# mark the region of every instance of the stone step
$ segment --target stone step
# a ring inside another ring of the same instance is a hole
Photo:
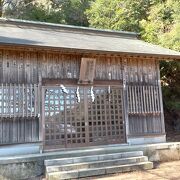
[[[120,165],[136,163],[141,162],[147,162],[148,160],[149,159],[145,156],[139,156],[141,157],[137,157],[123,158],[110,160],[98,161],[82,163],[69,164],[65,165],[55,166],[47,166],[46,168],[46,172],[48,173],[53,172],[64,171],[68,171],[82,169],[96,168],[101,167],[109,166]]]
[[[135,163],[123,165],[108,166],[104,167],[94,168],[87,169],[83,169],[68,171],[63,171],[47,173],[46,176],[47,179],[50,180],[58,180],[78,178],[87,177],[102,175],[113,174],[113,173],[126,172],[138,170],[145,170],[152,169],[153,167],[153,163],[151,162],[138,162],[140,163]]]
[[[132,152],[123,152],[119,153],[105,154],[98,155],[86,156],[77,157],[65,158],[54,159],[46,160],[44,162],[45,166],[51,166],[62,165],[78,163],[88,162],[99,161],[108,160],[124,158],[133,157],[143,156],[143,152],[141,151],[134,151]]]
[[[66,151],[66,150],[50,152],[46,152],[45,155],[50,157],[49,159],[66,158],[74,157],[87,156],[97,155],[106,154],[118,153],[123,152],[121,153],[126,152],[138,151],[140,150],[141,152],[140,148],[138,149],[133,149],[132,146],[126,145],[108,145],[104,146],[95,146],[83,148],[71,149]]]

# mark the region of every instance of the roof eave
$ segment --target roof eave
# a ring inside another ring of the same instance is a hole
[[[19,48],[25,50],[33,50],[42,51],[47,50],[69,53],[93,54],[102,55],[108,54],[121,56],[132,57],[138,57],[151,58],[155,58],[158,60],[180,60],[180,55],[176,55],[170,54],[171,55],[163,54],[154,54],[142,53],[126,52],[112,51],[94,50],[83,49],[71,48],[58,47],[44,46],[34,45],[20,44],[2,43],[0,41],[0,48],[2,49],[7,48],[14,49],[12,48],[17,49]]]

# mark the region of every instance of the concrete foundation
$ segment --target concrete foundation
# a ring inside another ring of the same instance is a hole
[[[127,138],[127,142],[129,145],[133,145],[148,144],[161,143],[165,143],[166,141],[166,135],[158,135],[160,136],[153,137],[149,136],[145,137],[134,137],[130,138],[132,137]]]
[[[143,151],[145,156],[148,156],[149,160],[153,162],[155,161],[166,162],[164,161],[180,160],[180,142],[175,142],[177,143],[160,143],[154,144],[132,145],[117,145],[99,146],[87,148],[82,148],[71,150],[67,150],[52,152],[44,153],[40,153],[21,155],[4,157],[3,158],[1,154],[0,161],[0,179],[6,180],[7,179],[28,179],[42,175],[44,175],[44,160],[46,159],[50,159],[70,157],[74,156],[78,157],[79,156],[92,155],[105,152],[107,153],[111,153],[111,151],[116,152]]]
[[[31,154],[35,154],[40,153],[41,148],[41,144],[39,143],[31,143],[27,144],[22,144],[14,145],[0,146],[0,157],[3,157],[8,156],[6,157],[13,156],[22,155]]]

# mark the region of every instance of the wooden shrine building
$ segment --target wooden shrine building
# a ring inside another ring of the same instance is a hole
[[[36,22],[7,19],[0,19],[0,148],[8,145],[27,144],[35,144],[42,148],[42,151],[68,148],[115,144],[136,144],[166,142],[166,135],[164,121],[159,69],[159,60],[167,60],[180,59],[180,53],[144,42],[138,39],[138,34],[128,32],[101,30],[90,28],[79,27]]]

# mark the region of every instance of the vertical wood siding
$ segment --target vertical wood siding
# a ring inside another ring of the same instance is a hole
[[[159,87],[157,86],[146,86],[148,85],[143,86],[143,85],[139,86],[133,85],[135,86],[129,85],[128,88],[128,104],[129,124],[129,131],[131,135],[141,135],[148,134],[159,133],[159,134],[163,132],[161,121],[161,104],[159,96]]]
[[[0,116],[1,114],[0,121],[0,144],[24,143],[27,142],[34,142],[39,140],[39,119],[40,105],[38,100],[40,95],[39,91],[39,87],[38,85],[30,84],[25,84],[27,85],[21,84],[16,85],[14,84],[0,84]]]
[[[126,71],[125,78],[127,87],[127,91],[128,107],[127,105],[129,130],[130,135],[141,135],[159,133],[164,132],[162,103],[161,102],[161,94],[158,71],[158,64],[155,59],[131,58],[127,58]],[[51,52],[40,52],[0,49],[0,78],[1,88],[5,86],[9,87],[15,85],[18,90],[19,85],[22,89],[22,85],[30,87],[30,85],[40,85],[43,78],[64,79],[78,79],[79,75],[82,55],[74,54],[66,54]],[[1,108],[0,129],[0,143],[25,142],[33,141],[38,139],[38,129],[39,127],[37,113],[32,110],[25,113],[23,118],[23,113],[17,111],[19,104],[14,102],[19,99],[14,95],[14,100],[3,98],[3,101],[13,101],[14,105],[11,104],[10,116],[6,113],[9,107],[3,107],[3,102],[0,106]],[[123,80],[123,74],[124,68],[122,65],[123,57],[111,56],[101,56],[95,55],[91,57],[96,59],[95,80]],[[10,93],[16,94],[16,89]],[[27,129],[28,123],[31,128]],[[10,140],[13,135],[14,140]]]
[[[0,83],[31,84],[38,84],[42,78],[51,78],[56,79],[54,78],[65,79],[78,79],[79,77],[81,61],[82,56],[80,55],[54,53],[40,52],[27,52],[23,51],[5,50],[0,50]],[[118,57],[97,56],[96,59],[95,80],[122,80],[122,58]]]
[[[100,80],[121,80],[123,79],[122,74],[123,74],[122,69],[122,58],[118,57],[97,57],[96,64],[95,75],[95,79]]]
[[[0,53],[2,56],[0,54],[0,64],[2,64],[0,67],[0,72],[1,70],[0,77],[0,83],[22,83],[34,83],[34,84],[38,83],[38,67],[37,54],[32,52],[26,52],[5,50],[1,50]]]
[[[127,84],[134,84],[151,85],[157,85],[159,80],[158,78],[157,65],[157,61],[154,59],[144,59],[140,58],[138,59],[128,59],[127,64]]]
[[[20,143],[37,142],[39,139],[39,118],[37,117],[0,117],[0,144],[9,144]]]
[[[40,76],[42,78],[52,78],[69,79],[77,79],[79,78],[80,64],[81,57],[77,55],[65,55],[57,53],[40,53],[38,57],[39,61],[39,73],[41,73]]]
[[[156,60],[152,59],[135,59],[137,60],[128,59],[127,70],[127,87],[128,111],[129,131],[129,135],[141,135],[160,134],[164,133],[164,123],[163,125],[164,120],[162,115],[163,113],[161,98],[160,80],[158,74],[159,65]]]

